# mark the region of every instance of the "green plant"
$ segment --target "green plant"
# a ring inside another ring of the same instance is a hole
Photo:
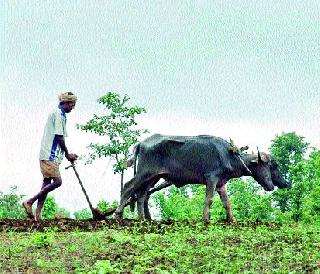
[[[288,133],[282,133],[281,135],[277,135],[272,141],[270,148],[271,153],[276,160],[279,166],[280,172],[290,188],[293,187],[295,182],[291,171],[293,167],[294,167],[302,161],[309,146],[309,145],[304,139],[304,137],[298,135],[294,132],[290,132]],[[291,210],[291,204],[290,200],[292,193],[286,189],[277,189],[273,194],[273,200],[282,211],[287,211]]]
[[[55,234],[56,234],[57,230],[58,229],[50,228],[46,230],[44,231],[46,232],[38,232],[34,234],[31,240],[31,242],[34,247],[40,248],[47,247],[53,242]]]
[[[230,198],[234,214],[237,220],[264,221],[269,221],[273,220],[273,213],[272,200],[270,194],[264,192],[258,184],[251,178],[245,181],[241,179],[232,179],[228,185],[228,189],[230,194]]]
[[[93,267],[94,269],[91,273],[107,274],[108,273],[120,273],[121,271],[113,266],[110,260],[97,260]]]
[[[58,206],[55,200],[54,196],[49,195],[46,199],[43,207],[41,213],[42,217],[46,219],[53,219],[58,211]]]
[[[143,133],[147,132],[146,130],[138,129],[137,128],[136,116],[147,111],[143,108],[138,106],[128,107],[127,104],[130,99],[126,94],[122,97],[118,94],[114,92],[109,92],[98,99],[98,103],[104,106],[106,114],[101,116],[94,114],[93,118],[83,125],[77,125],[78,128],[87,132],[91,132],[104,137],[103,143],[91,143],[88,147],[90,150],[89,157],[87,163],[90,163],[97,158],[105,157],[109,157],[115,161],[115,164],[113,165],[114,173],[121,173],[121,192],[123,188],[123,171],[127,168],[126,164],[130,154],[129,149],[133,144],[137,143],[139,136]]]
[[[17,186],[11,186],[9,194],[6,194],[0,191],[0,219],[6,218],[10,218],[21,219],[26,217],[25,211],[21,205],[24,195],[21,195],[17,194]]]
[[[152,196],[152,201],[160,211],[160,217],[165,220],[169,219],[176,220],[201,220],[202,218],[204,208],[205,190],[205,186],[200,186],[191,190],[189,186],[185,187],[179,189],[172,185],[167,191],[163,192],[158,192]],[[225,211],[222,206],[220,200],[217,195],[216,195],[211,208],[211,216],[213,220],[218,220],[225,219]]]
[[[41,214],[42,218],[47,219],[52,219],[59,215],[66,217],[70,217],[70,212],[67,210],[63,208],[60,208],[57,203],[54,196],[50,195],[46,198],[46,200],[42,209]]]
[[[74,216],[76,220],[80,220],[91,219],[92,217],[92,211],[91,213],[90,209],[86,208],[84,209],[82,209],[74,212]]]
[[[316,222],[320,223],[320,180],[318,180],[317,184],[308,195],[305,196],[302,202],[302,220],[307,223],[311,223]]]

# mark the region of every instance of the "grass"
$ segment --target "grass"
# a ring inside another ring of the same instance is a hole
[[[0,268],[2,272],[61,273],[227,273],[237,273],[241,272],[252,273],[320,273],[320,227],[315,225],[267,226],[263,225],[255,226],[232,226],[212,225],[205,227],[200,223],[190,224],[178,223],[168,226],[159,227],[144,222],[133,227],[125,227],[117,229],[104,229],[94,232],[59,232],[54,228],[48,229],[44,232],[24,233],[10,232],[1,232],[0,237]]]

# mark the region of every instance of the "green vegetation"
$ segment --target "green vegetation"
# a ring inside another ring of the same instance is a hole
[[[49,219],[60,217],[70,218],[70,212],[67,210],[63,208],[60,208],[55,200],[54,196],[49,195],[46,200],[41,213],[42,217],[42,218]]]
[[[12,218],[21,219],[26,218],[26,214],[24,208],[21,207],[22,200],[24,196],[22,195],[17,194],[17,188],[16,186],[12,186],[9,193],[7,194],[6,194],[1,191],[0,192],[0,219],[8,218]]]
[[[75,212],[74,211],[74,216],[76,220],[84,220],[89,219],[93,217],[92,214],[91,210],[87,208],[86,208],[79,210]]]
[[[320,227],[300,224],[280,226],[270,225],[257,225],[233,226],[213,225],[205,227],[200,223],[177,223],[171,225],[163,226],[141,223],[132,228],[106,229],[94,232],[58,232],[54,229],[50,229],[44,232],[24,233],[5,232],[0,234],[0,270],[7,272],[39,272],[68,273],[72,272],[83,273],[218,273],[236,273],[240,272],[261,273],[289,273],[316,272],[320,266]]]

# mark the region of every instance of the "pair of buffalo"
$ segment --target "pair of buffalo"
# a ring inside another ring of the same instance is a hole
[[[137,202],[138,214],[140,219],[150,218],[148,207],[149,190],[162,178],[166,180],[168,185],[173,184],[178,187],[188,184],[202,184],[206,185],[206,190],[205,205],[203,219],[205,223],[209,223],[210,217],[209,213],[212,202],[214,191],[217,191],[226,210],[227,222],[233,221],[230,203],[227,195],[226,184],[231,178],[238,178],[244,176],[252,176],[265,190],[270,191],[274,190],[274,187],[285,188],[286,184],[281,177],[276,161],[271,155],[264,153],[250,154],[244,153],[237,149],[230,143],[221,138],[207,135],[193,136],[168,136],[155,134],[141,142],[135,148],[134,156],[135,176],[128,182],[124,186],[120,203],[116,210],[115,214],[116,218],[122,218],[123,210],[130,198],[136,196]],[[136,167],[136,161],[138,157],[138,164]]]

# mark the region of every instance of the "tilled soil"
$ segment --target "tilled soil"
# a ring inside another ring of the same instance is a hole
[[[0,219],[0,232],[4,231],[27,232],[44,231],[49,228],[55,228],[59,231],[63,232],[74,231],[93,231],[100,230],[106,228],[121,228],[140,227],[144,227],[149,230],[162,230],[163,226],[171,226],[173,223],[173,221],[156,222],[154,221],[146,221],[142,222],[137,220],[128,219],[118,220],[114,219],[96,220],[91,219],[83,220],[78,220],[66,218],[61,219],[46,219],[39,222],[31,219]]]
[[[197,222],[179,221],[179,222],[170,220],[166,221],[142,221],[130,219],[117,220],[115,219],[95,220],[91,219],[83,220],[76,220],[74,219],[65,218],[61,219],[46,219],[39,222],[31,219],[0,219],[0,231],[30,232],[41,231],[45,231],[50,228],[54,228],[61,232],[80,231],[94,231],[109,228],[119,229],[124,228],[135,228],[142,232],[151,232],[160,233],[174,226],[178,226],[181,224],[193,226],[197,225]],[[231,225],[244,227],[245,226],[255,227],[259,225],[264,225],[271,228],[279,227],[279,225],[274,223],[243,222],[234,224]],[[226,223],[217,223],[217,225],[226,226]]]

